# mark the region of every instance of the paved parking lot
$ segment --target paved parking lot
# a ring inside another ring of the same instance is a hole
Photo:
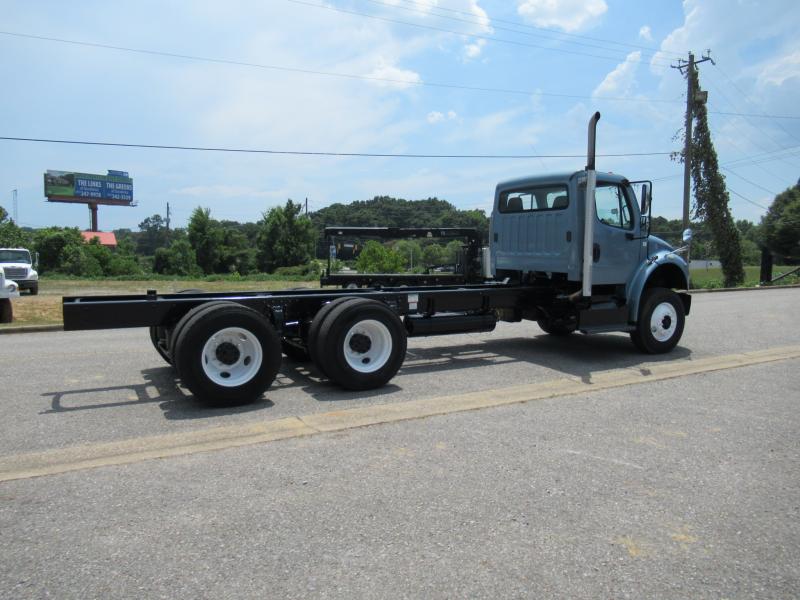
[[[800,594],[799,537],[798,359],[788,359],[565,395],[511,405],[154,460],[0,483],[0,596],[14,598],[247,597],[795,597]],[[358,409],[473,394],[500,397],[510,388],[569,380],[589,386],[614,369],[642,373],[674,365],[687,367],[730,355],[800,345],[794,322],[798,289],[698,295],[681,344],[672,355],[654,359],[637,354],[624,335],[549,339],[534,325],[500,325],[495,333],[411,340],[407,364],[387,389],[350,394],[321,381],[312,367],[287,362],[273,388],[255,405],[225,410],[200,409],[182,391],[140,330],[26,334],[0,337],[3,422],[0,455],[7,465],[21,455],[63,448],[64,455],[103,444],[250,426],[282,419]],[[29,367],[38,374],[30,381],[19,375]]]

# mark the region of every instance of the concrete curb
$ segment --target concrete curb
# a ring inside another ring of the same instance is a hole
[[[34,325],[22,326],[0,327],[0,334],[32,333],[41,332],[63,331],[63,324],[55,324],[53,325]]]
[[[703,293],[732,292],[755,291],[775,289],[787,289],[800,288],[800,284],[793,284],[789,285],[764,286],[756,287],[726,288],[693,289],[688,291],[690,294]]]

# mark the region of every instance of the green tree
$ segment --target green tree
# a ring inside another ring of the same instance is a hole
[[[708,223],[718,252],[726,287],[734,287],[744,282],[744,271],[742,261],[742,253],[739,233],[729,208],[729,197],[725,184],[725,179],[719,170],[718,159],[713,143],[708,123],[705,102],[696,102],[694,108],[695,126],[691,142],[692,150],[691,171],[695,196],[695,216]],[[687,69],[687,77],[692,77],[695,94],[700,91],[699,80],[696,69]]]
[[[166,226],[166,222],[159,214],[155,214],[146,218],[139,224],[140,234],[137,241],[137,249],[140,254],[152,256],[157,248],[161,247],[165,247],[169,245],[169,231]]]
[[[362,273],[399,273],[404,271],[405,258],[393,249],[388,248],[376,241],[372,240],[366,242],[365,246],[357,258],[356,265],[357,270]]]
[[[83,260],[83,250],[84,240],[78,228],[49,227],[37,230],[34,235],[33,245],[35,250],[40,255],[39,268],[40,273],[48,271],[64,271],[64,263],[69,263],[69,271],[76,270]]]
[[[180,239],[175,241],[167,248],[157,248],[154,257],[153,272],[170,275],[193,276],[198,276],[203,273],[197,264],[195,251],[187,239]]]
[[[220,248],[217,272],[226,273],[237,273],[245,275],[256,269],[256,251],[249,241],[245,233],[239,228],[229,225],[223,225],[222,243]]]
[[[426,267],[432,267],[440,265],[445,262],[446,252],[444,248],[438,244],[428,244],[423,251],[423,262]]]
[[[195,252],[197,263],[204,273],[209,274],[214,273],[220,259],[220,247],[223,240],[224,233],[219,223],[210,217],[210,209],[197,207],[191,215],[188,227],[188,240]]]
[[[764,241],[768,249],[774,254],[786,261],[795,262],[800,259],[800,185],[796,185],[777,195],[770,206],[769,210],[762,219],[762,225]]]
[[[317,238],[317,232],[309,218],[300,214],[302,206],[289,199],[284,207],[274,207],[264,214],[262,219],[259,223],[260,229],[257,240],[258,252],[258,267],[265,272],[271,272],[280,267],[296,266],[307,262],[313,257]]]
[[[0,205],[0,247],[30,247],[30,238],[9,216],[6,210]]]
[[[415,240],[398,240],[393,246],[394,251],[398,253],[403,259],[405,269],[410,270],[422,267],[423,263],[423,251],[419,242]]]

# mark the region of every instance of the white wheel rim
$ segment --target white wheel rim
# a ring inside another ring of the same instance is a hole
[[[668,302],[663,302],[656,306],[651,316],[650,323],[650,330],[654,338],[660,342],[666,342],[673,336],[677,328],[678,318],[677,312],[672,304]]]
[[[215,384],[225,387],[236,387],[248,383],[256,374],[262,365],[263,357],[261,345],[257,337],[248,330],[237,327],[229,327],[221,330],[212,335],[204,345],[201,356],[201,362],[204,373]]]
[[[393,343],[389,329],[382,322],[375,320],[364,320],[353,325],[347,333],[344,339],[343,346],[344,357],[349,367],[360,373],[372,373],[383,367],[388,361],[391,355]]]

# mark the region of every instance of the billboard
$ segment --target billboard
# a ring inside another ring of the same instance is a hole
[[[97,201],[102,204],[104,200],[116,203],[133,203],[133,182],[126,172],[109,170],[107,175],[90,174],[73,172],[49,170],[44,174],[44,195],[50,199],[58,200],[73,199],[77,201]]]

